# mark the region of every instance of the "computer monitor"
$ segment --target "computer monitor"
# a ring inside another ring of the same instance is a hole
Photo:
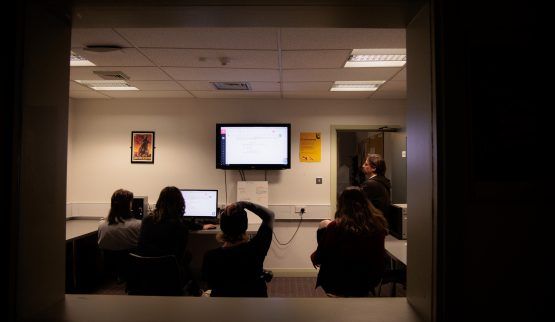
[[[144,216],[148,214],[148,197],[146,196],[136,196],[133,198],[132,205],[132,213],[134,217],[138,219],[142,219]]]
[[[185,211],[184,216],[190,218],[199,218],[208,219],[213,218],[214,220],[217,216],[218,190],[194,189],[180,189],[185,201]]]

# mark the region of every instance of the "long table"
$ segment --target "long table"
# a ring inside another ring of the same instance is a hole
[[[97,238],[97,234],[99,222],[99,218],[93,218],[79,217],[66,220],[66,293],[87,293],[93,290],[95,283],[98,278],[99,272],[96,270],[98,257]],[[194,231],[190,231],[188,247],[192,254],[192,259],[190,267],[194,277],[198,280],[200,279],[203,258],[206,251],[220,246],[215,237],[221,230],[218,225],[215,229]],[[251,235],[257,232],[260,223],[248,224],[247,234]]]
[[[407,240],[400,240],[391,235],[387,235],[385,239],[385,248],[387,253],[393,258],[406,266],[407,264],[407,244],[408,244]]]

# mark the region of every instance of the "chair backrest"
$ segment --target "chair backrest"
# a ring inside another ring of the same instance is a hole
[[[117,277],[118,280],[126,280],[129,267],[129,253],[134,250],[113,250],[101,249],[103,261],[103,265],[104,273],[112,277]]]
[[[172,295],[183,295],[183,289],[184,285],[181,271],[175,255],[155,256],[142,256],[132,253],[129,254],[130,264],[126,290],[128,295],[159,295],[163,296]]]
[[[273,272],[270,270],[266,270],[264,269],[262,273],[255,281],[251,281],[231,280],[223,283],[218,287],[208,292],[209,296],[224,297],[268,297],[266,284],[271,282],[273,278]]]

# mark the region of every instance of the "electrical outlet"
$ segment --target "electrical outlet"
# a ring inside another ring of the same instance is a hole
[[[306,213],[307,207],[305,206],[295,206],[295,213],[299,213],[300,214],[302,213],[302,209],[304,209],[305,214]]]

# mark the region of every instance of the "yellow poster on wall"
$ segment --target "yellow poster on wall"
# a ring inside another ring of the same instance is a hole
[[[321,162],[321,132],[300,132],[300,162]]]

